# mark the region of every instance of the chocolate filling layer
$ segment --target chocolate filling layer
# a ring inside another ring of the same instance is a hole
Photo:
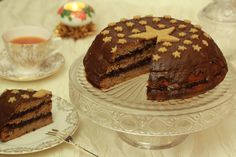
[[[126,72],[134,69],[139,67],[143,67],[142,66],[150,64],[151,58],[145,58],[147,59],[134,63],[136,64],[131,64],[130,66],[123,68],[121,68],[117,70],[112,71],[102,76],[103,79],[109,77],[114,77],[120,75],[121,73],[125,73]]]
[[[9,124],[5,126],[7,129],[14,129],[22,127],[33,122],[38,120],[42,118],[50,117],[52,114],[50,111],[49,113],[43,114],[42,114],[39,116],[26,121],[22,121],[21,123],[17,124],[13,124],[9,125]]]
[[[193,87],[198,85],[201,84],[209,82],[206,80],[200,80],[202,81],[194,82],[183,85],[183,88],[193,88]]]
[[[135,55],[144,53],[146,50],[153,48],[156,44],[156,43],[155,41],[151,41],[151,42],[146,43],[144,47],[135,49],[135,50],[128,53],[129,54],[121,55],[116,58],[115,59],[116,62],[120,61],[124,59],[128,59],[127,58],[135,56]]]
[[[168,86],[164,86],[163,84],[163,86],[159,86],[159,88],[152,88],[148,87],[148,89],[155,89],[161,91],[168,91],[166,90],[171,91],[178,90],[182,88],[188,88],[188,89],[192,88],[201,84],[207,83],[209,81],[205,80],[201,80],[201,81],[189,83],[188,84],[184,84],[182,87],[177,89],[172,87],[170,89]]]
[[[44,105],[46,105],[52,102],[51,100],[49,101],[44,101],[37,106],[34,107],[27,110],[13,115],[10,120],[16,119],[20,117],[33,111],[38,109]]]

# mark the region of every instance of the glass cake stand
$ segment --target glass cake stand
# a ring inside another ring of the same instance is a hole
[[[70,80],[69,84],[70,96],[71,101],[77,106],[80,113],[88,117],[92,121],[103,127],[116,131],[122,140],[136,147],[146,149],[160,149],[172,147],[182,142],[190,134],[206,129],[215,125],[218,123],[228,115],[232,109],[232,103],[230,103],[230,98],[234,95],[235,91],[234,83],[236,79],[234,72],[230,69],[224,81],[213,90],[201,95],[187,99],[181,100],[173,100],[161,102],[146,100],[146,83],[149,75],[143,75],[118,85],[113,88],[106,91],[102,91],[94,87],[86,80],[83,63],[83,57],[77,60],[71,67],[70,72]]]

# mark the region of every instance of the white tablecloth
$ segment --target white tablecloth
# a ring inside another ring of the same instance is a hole
[[[115,132],[100,127],[92,123],[85,118],[81,118],[80,128],[74,136],[76,141],[83,146],[92,150],[97,153],[100,157],[150,157],[208,157],[225,157],[236,156],[236,137],[235,112],[233,114],[218,125],[213,128],[191,135],[181,144],[173,148],[165,150],[158,150],[154,151],[142,150],[130,146],[119,139]],[[100,30],[112,21],[117,21],[123,17],[131,17],[134,15],[142,15],[151,14],[159,16],[168,14],[181,19],[191,19],[194,23],[198,23],[197,13],[207,4],[211,1],[207,0],[149,0],[88,0],[94,6],[97,13],[97,20],[96,18],[97,29]],[[58,22],[56,13],[58,8],[63,2],[63,0],[3,0],[0,4],[0,17],[1,21],[0,28],[0,34],[12,27],[26,24],[43,26],[52,31]],[[30,88],[39,89],[43,88],[52,90],[54,94],[59,96],[69,101],[68,76],[68,71],[70,66],[76,58],[85,53],[94,38],[94,36],[74,42],[73,40],[65,40],[61,43],[60,52],[66,57],[66,63],[64,68],[58,73],[51,77],[42,80],[31,82],[16,82],[0,79],[0,90],[2,91],[7,88]],[[88,156],[80,152],[72,147],[65,144],[62,144],[54,148],[34,154],[24,155],[21,156],[43,156],[48,157],[77,156]],[[3,49],[3,42],[0,42],[0,48]]]

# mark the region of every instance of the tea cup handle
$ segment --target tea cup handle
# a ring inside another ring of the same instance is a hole
[[[61,46],[60,42],[63,40],[59,37],[52,37],[51,42],[51,46],[50,44],[49,48],[51,52],[51,54],[55,54],[54,53],[59,51]]]

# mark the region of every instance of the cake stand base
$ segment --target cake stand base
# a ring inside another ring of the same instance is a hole
[[[179,144],[185,140],[188,135],[172,136],[145,136],[135,135],[123,133],[118,133],[118,136],[124,141],[130,145],[131,145],[138,148],[143,149],[152,150],[167,149],[175,146]]]

